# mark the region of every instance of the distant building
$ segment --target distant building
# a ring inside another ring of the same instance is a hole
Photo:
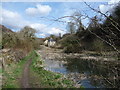
[[[45,46],[48,46],[48,40],[45,40],[44,43]]]
[[[50,40],[46,40],[44,41],[44,45],[45,45],[49,47],[54,47],[56,43],[55,39],[54,41],[53,38],[48,39]]]

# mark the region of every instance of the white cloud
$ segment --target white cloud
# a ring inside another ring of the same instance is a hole
[[[100,11],[103,13],[105,13],[109,11],[111,13],[118,2],[120,2],[120,0],[110,0],[107,5],[103,5],[103,4],[99,6]]]
[[[53,27],[52,28],[47,27],[47,25],[44,24],[39,24],[39,23],[30,24],[29,26],[37,30],[38,33],[40,33],[39,35],[41,36],[46,36],[51,34],[54,34],[54,35],[59,35],[60,32],[62,35],[66,32],[60,29]],[[41,33],[42,33],[42,34]]]
[[[113,6],[107,5],[100,5],[99,7],[101,12],[104,13],[108,12],[109,11],[110,12],[112,10]]]
[[[44,24],[38,23],[28,22],[30,21],[24,20],[24,19],[19,13],[10,11],[5,9],[2,9],[2,17],[0,19],[2,20],[2,24],[9,27],[13,30],[17,30],[15,31],[19,30],[25,26],[29,26],[37,30],[37,36],[44,37],[49,35],[52,34],[58,35],[60,33],[63,35],[65,32],[60,29],[53,27],[51,27],[51,28]]]
[[[44,24],[35,23],[31,24],[29,26],[37,30],[38,33],[43,32],[45,32],[45,29],[48,27]]]
[[[52,9],[49,5],[42,5],[38,4],[38,6],[37,4],[35,8],[28,8],[26,9],[26,13],[31,16],[36,16],[37,15],[41,16],[48,15]]]
[[[16,12],[14,12],[4,9],[2,9],[2,16],[1,21],[2,19],[2,24],[4,24],[13,28],[14,29],[21,28],[29,24],[29,22],[24,20],[21,16],[21,15]]]
[[[42,33],[38,35],[41,37],[45,37],[46,35]]]
[[[119,2],[120,0],[111,0],[107,3],[110,4],[115,4]]]
[[[60,32],[62,35],[66,32],[58,28],[52,27],[54,28],[50,28],[50,30],[48,32],[49,34],[53,34],[58,35]]]

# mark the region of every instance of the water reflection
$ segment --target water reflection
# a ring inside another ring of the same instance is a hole
[[[64,65],[66,63],[63,61],[50,60],[46,59],[48,60],[45,60],[45,69],[51,71],[65,74],[69,73],[69,69],[68,71]]]
[[[104,84],[105,87],[115,87],[119,88],[120,84],[119,84],[120,82],[119,81],[120,77],[119,79],[119,73],[117,72],[120,72],[120,63],[115,61],[107,62],[109,61],[104,61],[100,60],[102,61],[90,60],[85,60],[74,58],[75,59],[68,58],[66,59],[68,63],[64,65],[66,66],[64,67],[66,67],[68,71],[74,72],[78,71],[77,72],[85,74],[93,86],[102,86],[102,88]]]
[[[64,59],[64,61],[49,60],[45,60],[46,67],[45,68],[45,69],[55,72],[63,73],[64,74],[71,74],[71,72],[76,80],[77,78],[77,82],[88,88],[101,87],[107,87],[111,88],[109,87],[115,88],[115,87],[119,88],[120,84],[119,79],[119,73],[117,72],[120,72],[120,64],[119,62],[111,61],[112,62],[104,61],[86,60],[75,58],[70,59],[72,58],[68,58]]]

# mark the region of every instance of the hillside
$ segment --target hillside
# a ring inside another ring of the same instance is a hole
[[[2,42],[1,40],[2,46],[2,47],[6,48],[11,47],[15,44],[16,37],[16,33],[14,32],[10,29],[4,26],[5,25],[0,25],[0,29],[2,32],[1,36]]]
[[[0,25],[0,31],[1,29],[3,34],[3,32],[14,33],[11,29],[8,28],[3,25]]]

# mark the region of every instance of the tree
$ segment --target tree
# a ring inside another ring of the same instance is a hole
[[[25,26],[25,27],[18,32],[17,31],[17,35],[18,39],[17,37],[17,43],[16,48],[20,48],[25,50],[25,51],[29,52],[34,49],[34,47],[36,43],[35,42],[37,41],[35,35],[36,30],[28,26]]]
[[[72,34],[73,33],[79,32],[84,30],[84,27],[82,23],[83,15],[79,12],[78,11],[74,12],[70,17],[69,15],[70,20],[67,25],[67,27],[68,31]]]
[[[74,34],[76,30],[75,29],[74,23],[70,22],[68,22],[67,28],[69,33],[72,34]]]
[[[94,28],[98,27],[98,23],[99,25],[97,16],[94,16],[90,21],[90,23],[88,27],[89,28]]]
[[[82,23],[82,19],[86,18],[80,13],[82,12],[79,11],[75,11],[77,12],[74,12],[72,16],[75,18],[72,19],[75,24],[77,32],[83,31],[84,29],[84,25]]]
[[[101,24],[99,27],[101,30],[105,32],[104,36],[106,37],[102,37],[100,36],[88,29],[90,32],[90,33],[94,35],[101,40],[110,46],[115,50],[117,54],[120,54],[119,48],[115,45],[114,39],[111,39],[114,37],[111,37],[111,35],[115,35],[114,36],[115,39],[116,37],[119,42],[117,34],[118,33],[114,33],[114,30],[118,32],[120,32],[120,27],[119,29],[120,26],[112,16],[111,18],[112,13],[110,16],[108,16],[100,11],[91,7],[90,5],[85,2],[85,3],[89,8],[95,12],[104,16],[109,22],[107,23],[109,23],[110,27],[106,26],[108,27],[101,27]],[[109,24],[104,24],[104,25],[108,25]],[[105,28],[108,28],[106,31]],[[89,18],[91,19],[90,16]],[[114,28],[111,28],[112,27]]]
[[[24,28],[19,31],[21,32],[18,32],[19,36],[23,38],[26,38],[29,39],[27,38],[31,39],[35,37],[36,30],[28,26],[25,26]]]

